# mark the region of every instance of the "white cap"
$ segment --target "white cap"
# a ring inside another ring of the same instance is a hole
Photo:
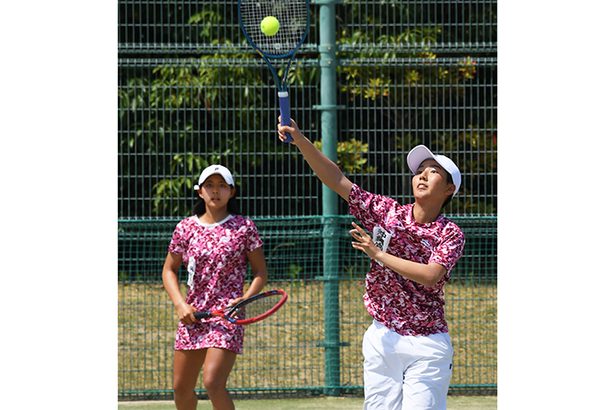
[[[456,189],[453,195],[457,193],[461,184],[461,175],[459,169],[452,160],[445,156],[433,154],[425,145],[418,145],[409,152],[407,156],[407,163],[412,173],[415,174],[421,163],[427,159],[433,159],[448,172],[451,176]]]
[[[212,175],[217,174],[221,175],[227,184],[234,186],[234,182],[233,177],[230,171],[225,167],[221,165],[210,165],[202,171],[198,181],[198,184],[193,186],[194,190],[198,190],[204,181]]]

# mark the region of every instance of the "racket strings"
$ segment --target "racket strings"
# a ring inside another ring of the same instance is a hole
[[[249,319],[257,317],[263,315],[269,311],[282,299],[282,295],[273,295],[271,296],[263,297],[250,302],[240,307],[237,311],[237,315],[235,315],[237,319]]]
[[[267,1],[241,1],[241,19],[246,33],[251,40],[260,50],[266,54],[274,56],[279,55],[285,55],[297,47],[301,42],[306,31],[307,17],[307,9],[305,1],[295,0],[271,0]],[[260,27],[261,21],[268,16],[272,16],[276,17],[280,24],[278,32],[272,36],[265,36]]]

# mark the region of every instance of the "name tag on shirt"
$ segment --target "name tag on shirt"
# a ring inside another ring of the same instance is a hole
[[[194,257],[190,257],[189,260],[187,268],[188,274],[188,278],[187,283],[188,287],[192,289],[194,281],[194,276],[196,268],[196,261]]]
[[[384,252],[387,250],[392,234],[388,232],[383,228],[378,225],[373,228],[373,236],[372,240],[377,247]],[[379,261],[375,261],[381,266],[384,265]]]

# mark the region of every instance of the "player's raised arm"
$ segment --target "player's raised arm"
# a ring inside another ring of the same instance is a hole
[[[292,144],[298,147],[304,158],[320,180],[344,199],[348,201],[352,184],[350,180],[346,178],[337,165],[316,148],[302,133],[294,120],[291,119],[291,126],[284,126],[278,123],[278,132],[280,141],[285,141],[286,137],[285,133],[290,133],[293,139]]]

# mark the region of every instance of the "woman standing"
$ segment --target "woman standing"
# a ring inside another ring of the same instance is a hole
[[[235,361],[236,355],[242,353],[244,331],[242,326],[235,325],[215,317],[200,321],[195,319],[194,312],[202,310],[222,309],[261,292],[267,280],[267,269],[261,240],[253,221],[235,213],[236,190],[232,174],[227,168],[221,165],[211,165],[204,170],[194,188],[200,198],[194,209],[193,215],[179,222],[174,231],[162,272],[163,284],[174,305],[179,321],[175,339],[174,370],[173,384],[175,405],[178,410],[196,409],[198,400],[194,390],[201,367],[203,371],[203,382],[214,409],[221,410],[235,409],[226,387],[227,380]],[[182,263],[188,272],[187,294],[184,299],[179,287],[178,272]],[[254,277],[247,291],[243,293],[244,280],[249,262]]]
[[[365,410],[445,410],[447,393],[452,373],[453,350],[444,313],[444,287],[450,278],[451,271],[462,255],[465,242],[464,234],[455,223],[443,216],[442,209],[460,189],[462,175],[455,163],[447,157],[434,154],[423,144],[413,148],[405,158],[413,176],[411,182],[415,203],[402,204],[389,197],[369,192],[350,181],[332,161],[322,154],[301,132],[295,122],[291,120],[291,126],[278,125],[279,140],[284,141],[286,132],[292,136],[292,144],[296,146],[319,179],[349,203],[349,212],[366,228],[353,223],[350,232],[353,248],[361,251],[371,258],[370,268],[366,275],[364,304],[373,321],[366,331],[363,338]]]

